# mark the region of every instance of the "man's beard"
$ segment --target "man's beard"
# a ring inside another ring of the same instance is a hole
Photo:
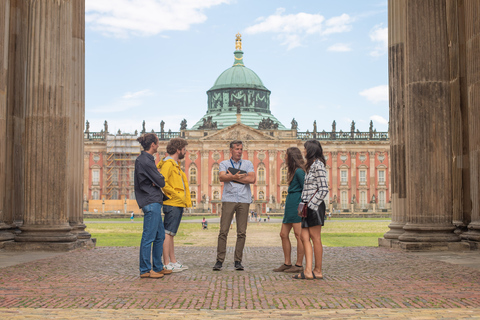
[[[178,157],[179,161],[180,160],[184,159],[185,155],[186,154],[180,153]]]

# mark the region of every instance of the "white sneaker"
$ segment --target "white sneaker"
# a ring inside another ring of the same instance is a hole
[[[179,271],[187,270],[188,268],[188,266],[184,265],[182,265],[178,260],[177,262],[173,264],[174,269],[181,270]]]
[[[165,269],[173,271],[171,272],[174,273],[175,273],[183,271],[182,269],[178,268],[176,268],[174,264],[170,262],[169,264],[165,266]]]

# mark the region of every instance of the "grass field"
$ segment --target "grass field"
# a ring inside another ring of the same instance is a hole
[[[389,221],[378,221],[371,219],[341,219],[327,221],[322,230],[322,241],[324,246],[339,247],[362,246],[377,246],[379,237],[389,230],[388,227]],[[87,227],[87,231],[91,233],[93,238],[97,238],[97,246],[139,246],[142,232],[142,223],[129,223],[127,218],[124,223],[118,223],[121,219],[114,219],[117,223],[93,223],[89,224],[89,220],[85,220]],[[219,229],[219,223],[209,223],[208,230],[202,230],[200,223],[182,223],[175,238],[175,246],[216,246]],[[250,223],[247,230],[247,236],[246,245],[253,247],[281,246],[279,234],[282,223]],[[227,245],[231,246],[235,245],[236,238],[235,223],[232,230],[231,229]],[[294,244],[295,239],[292,231],[290,237]]]

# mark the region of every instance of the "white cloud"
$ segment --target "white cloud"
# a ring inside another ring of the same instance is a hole
[[[368,100],[374,103],[382,102],[384,101],[388,101],[388,85],[382,85],[367,89],[359,92],[360,95],[365,97]]]
[[[334,44],[327,48],[327,51],[338,52],[347,52],[352,50],[350,46],[351,45],[340,43],[336,43],[338,44]]]
[[[373,124],[378,123],[383,125],[387,125],[388,124],[388,120],[383,117],[379,115],[374,115],[370,117],[370,121],[371,120],[375,123]]]
[[[98,114],[101,113],[116,113],[128,110],[137,107],[141,106],[143,103],[142,97],[150,96],[154,94],[148,89],[135,92],[127,92],[120,98],[115,99],[112,103],[105,105],[97,107],[90,111],[90,112]]]
[[[370,31],[369,36],[371,40],[372,41],[377,44],[373,51],[370,52],[370,55],[376,57],[380,56],[387,53],[388,47],[388,29],[387,27],[383,27],[383,24],[379,24],[381,25],[377,25]]]
[[[132,35],[149,36],[155,35],[165,31],[176,30],[182,31],[189,29],[191,25],[205,22],[207,18],[203,11],[213,6],[231,2],[231,0],[204,0],[200,1],[190,0],[113,0],[86,0],[86,22],[89,27],[107,36],[122,37],[127,37]]]
[[[351,24],[353,20],[349,15],[343,14],[337,17],[333,17],[325,21],[325,17],[319,14],[311,14],[302,12],[295,14],[284,14],[285,8],[278,8],[274,14],[267,17],[261,17],[257,19],[258,23],[246,28],[243,33],[249,34],[270,33],[276,34],[276,38],[281,41],[281,45],[287,45],[289,50],[296,47],[301,46],[306,37],[310,35],[316,35],[325,36],[330,34],[350,31],[352,28]]]
[[[152,95],[151,91],[148,89],[144,89],[146,90],[143,90],[131,93],[132,92],[128,92],[121,98],[125,99],[129,99],[136,98],[144,96]]]

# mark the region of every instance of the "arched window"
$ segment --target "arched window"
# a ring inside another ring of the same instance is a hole
[[[92,199],[95,200],[99,200],[99,192],[97,191],[93,191],[92,194]]]
[[[118,192],[117,190],[113,190],[112,193],[111,199],[114,200],[118,200]]]
[[[189,183],[192,184],[197,184],[197,171],[196,167],[192,166],[191,168],[190,166],[189,175],[190,178]]]
[[[196,191],[192,191],[190,192],[192,204],[193,209],[194,208],[196,208]]]
[[[378,196],[378,202],[379,208],[385,208],[385,192],[383,191],[379,191]]]
[[[219,166],[218,164],[214,164],[212,168],[212,183],[215,184],[220,184],[219,177]]]
[[[213,198],[214,200],[218,200],[219,198],[219,191],[214,191],[213,194]]]
[[[366,208],[367,202],[366,197],[366,193],[365,191],[361,191],[360,194],[360,204],[362,209]]]
[[[282,191],[281,196],[281,202],[282,208],[285,204],[287,195],[288,195],[288,192],[286,191]]]
[[[265,195],[264,191],[259,191],[258,195],[258,199],[261,200],[265,200]]]
[[[287,174],[288,170],[285,164],[281,169],[281,184],[287,184]]]
[[[262,166],[261,165],[258,169],[258,183],[261,184],[265,184],[265,168]]]
[[[342,209],[348,209],[348,193],[346,191],[342,191],[341,194],[341,203]]]

